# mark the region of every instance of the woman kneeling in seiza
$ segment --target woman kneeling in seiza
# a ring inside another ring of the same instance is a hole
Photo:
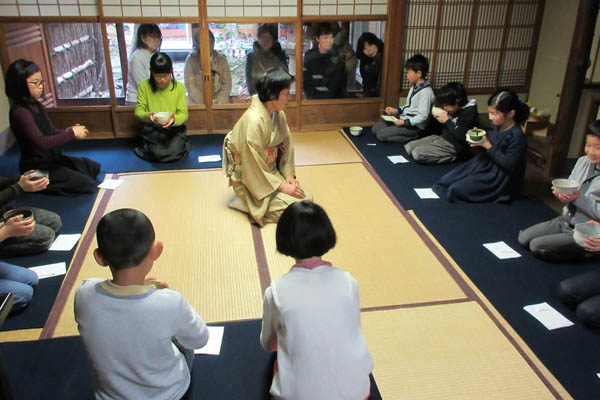
[[[270,69],[256,81],[257,95],[253,95],[251,104],[238,121],[231,132],[226,135],[223,147],[223,170],[236,195],[229,201],[228,206],[250,214],[252,220],[262,226],[266,223],[275,223],[288,205],[301,200],[312,200],[310,194],[304,191],[295,177],[295,164],[294,151],[290,132],[285,113],[288,104],[290,88],[294,78],[281,67]]]

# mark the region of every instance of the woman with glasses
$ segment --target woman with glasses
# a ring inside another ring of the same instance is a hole
[[[78,124],[64,130],[54,128],[43,106],[39,100],[43,97],[44,89],[44,81],[40,69],[35,63],[22,59],[13,62],[7,69],[5,93],[11,101],[10,116],[10,126],[21,149],[21,158],[19,164],[21,172],[37,169],[48,171],[50,181],[45,191],[58,194],[93,193],[97,184],[96,177],[100,171],[100,163],[85,158],[66,156],[61,153],[59,148],[73,140],[78,140],[86,138],[88,134],[86,127]]]
[[[186,157],[191,147],[185,125],[188,118],[188,112],[185,86],[174,79],[172,60],[166,53],[158,52],[150,58],[150,78],[141,82],[138,88],[137,103],[135,110],[136,117],[144,124],[142,130],[141,135],[143,142],[142,146],[136,147],[134,151],[137,156],[147,161],[156,162],[173,162]],[[164,118],[162,114],[167,114]]]
[[[127,82],[126,99],[127,105],[136,105],[137,99],[137,89],[141,81],[150,78],[150,58],[160,47],[162,40],[162,35],[158,25],[146,23],[139,26],[137,32],[133,51],[129,59],[128,67]]]

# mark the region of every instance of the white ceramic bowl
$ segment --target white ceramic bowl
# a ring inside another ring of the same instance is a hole
[[[362,134],[363,128],[359,126],[353,126],[349,128],[350,132],[351,135],[355,136],[359,136]]]
[[[154,118],[156,122],[160,123],[162,125],[166,124],[169,121],[171,114],[170,112],[158,112],[154,114]]]
[[[584,247],[584,241],[588,238],[600,238],[600,225],[591,224],[585,223],[579,223],[575,225],[573,233],[573,239],[579,246]]]
[[[567,179],[554,179],[551,183],[557,193],[570,195],[574,193],[578,189],[579,185],[577,182]]]
[[[435,117],[439,117],[441,115],[446,112],[446,111],[441,108],[437,107],[433,107],[431,111],[432,115]]]

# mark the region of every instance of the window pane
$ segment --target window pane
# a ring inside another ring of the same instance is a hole
[[[229,23],[210,23],[209,27],[215,38],[214,50],[225,57],[229,66],[231,74],[231,82],[230,103],[250,102],[250,96],[255,93],[255,81],[267,70],[272,67],[281,66],[290,72],[290,74],[295,75],[295,24],[275,24]],[[291,91],[293,98],[295,93],[295,82]],[[213,91],[217,89],[215,79],[213,80]],[[213,64],[212,78],[215,77],[215,69]]]
[[[57,99],[109,98],[109,93],[101,31],[99,24],[70,23],[43,23],[47,48],[52,69]]]
[[[211,76],[212,85],[211,90],[213,104],[229,104],[232,85],[232,76],[229,61],[225,55],[215,49],[216,44],[215,35],[211,30],[209,37],[203,39],[208,42],[211,50],[210,54]],[[184,75],[189,104],[204,104],[204,98],[203,89],[205,81],[203,76],[200,44],[199,39],[199,28],[197,24],[193,24],[192,28],[193,48],[192,52],[188,55],[185,64]]]
[[[308,99],[320,99],[366,97],[377,97],[381,95],[381,75],[383,64],[383,54],[384,44],[380,38],[384,36],[385,28],[385,21],[353,21],[351,22],[316,22],[305,24],[303,31],[303,96]]]
[[[176,80],[184,84],[184,71],[185,61],[188,55],[192,50],[192,29],[190,24],[177,23],[144,24],[126,23],[107,24],[107,31],[109,42],[113,75],[117,100],[119,105],[136,105],[137,87],[140,82],[150,77],[149,62],[153,53],[159,50],[169,55],[173,63],[173,71]]]

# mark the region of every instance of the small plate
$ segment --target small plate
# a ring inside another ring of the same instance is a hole
[[[389,122],[393,122],[397,120],[397,118],[393,116],[383,115],[381,115],[381,118],[386,121]]]

